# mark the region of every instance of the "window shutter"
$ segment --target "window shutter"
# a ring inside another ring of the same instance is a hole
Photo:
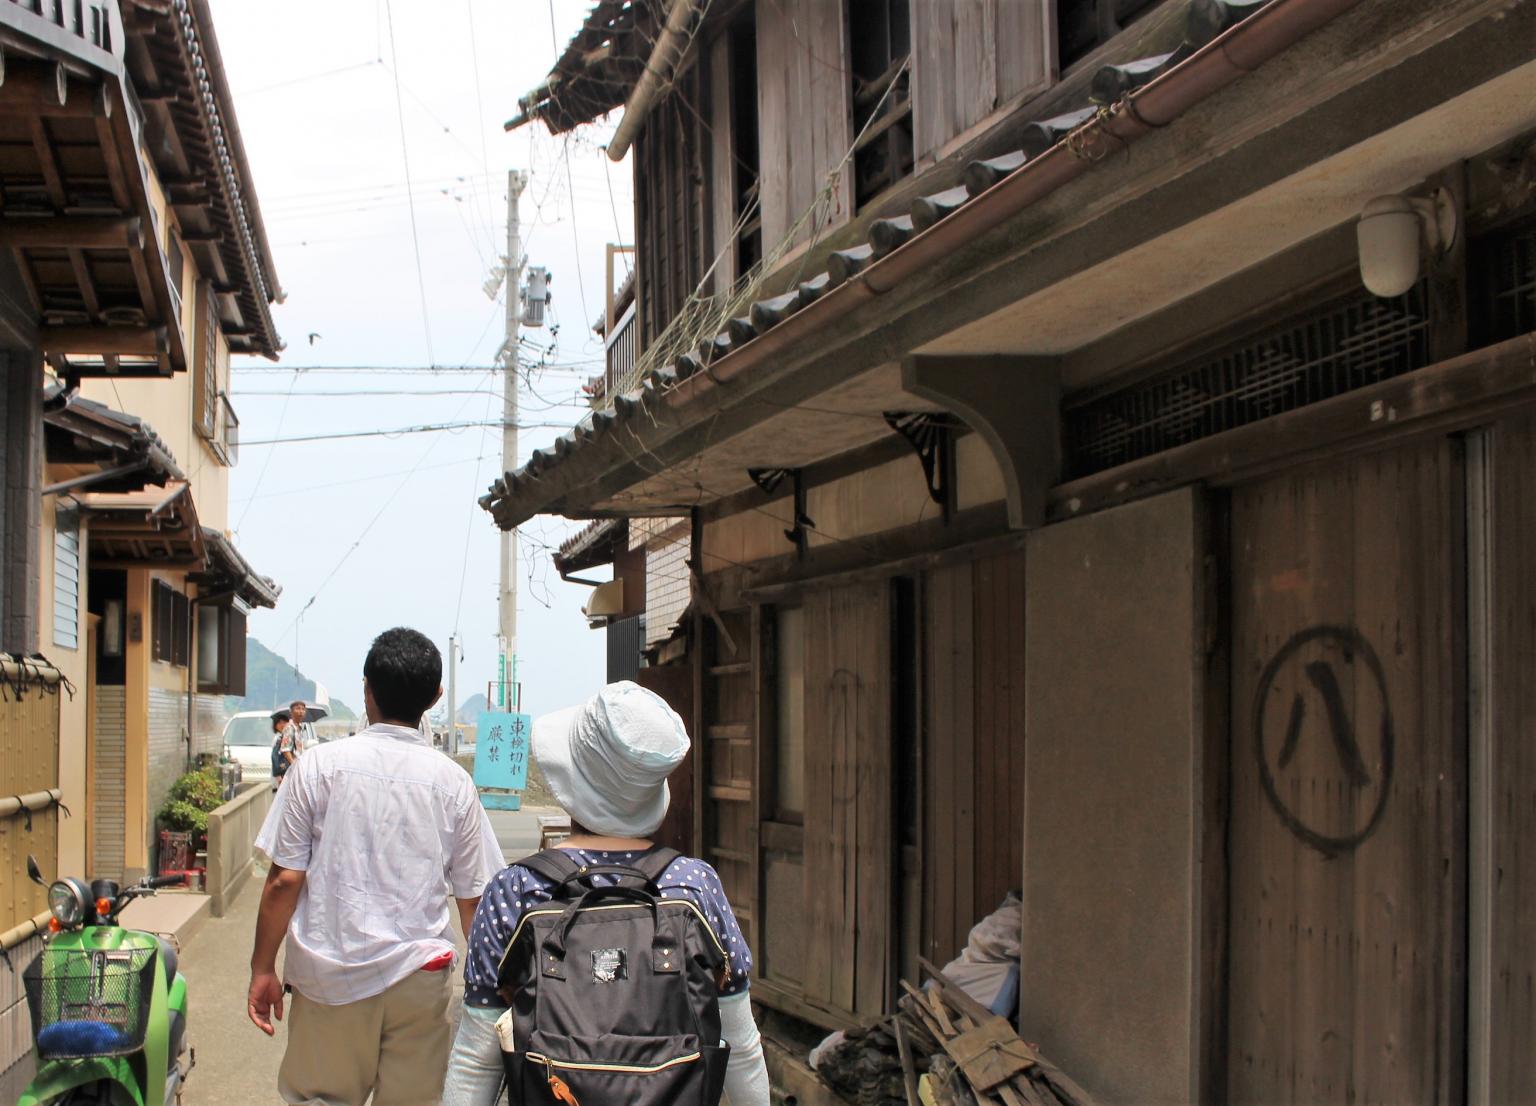
[[[195,350],[196,369],[195,374],[194,419],[197,432],[206,439],[215,439],[217,428],[218,384],[217,373],[217,344],[218,322],[216,299],[209,281],[203,281],[198,284],[197,299],[198,311],[196,315],[198,332]]]
[[[227,673],[224,690],[227,695],[244,696],[246,691],[247,620],[244,612],[234,607],[228,607],[224,637]]]
[[[79,648],[79,595],[80,565],[79,510],[60,506],[55,515],[54,578],[54,644],[60,648],[72,650]]]
[[[169,588],[160,581],[155,581],[152,590],[152,659],[159,661],[169,660],[169,651],[171,612],[169,608]]]
[[[190,660],[190,603],[185,595],[172,589],[170,589],[172,620],[171,647],[171,660],[176,666],[186,667]]]

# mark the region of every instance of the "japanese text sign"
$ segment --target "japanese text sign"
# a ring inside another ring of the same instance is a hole
[[[526,786],[531,732],[531,720],[528,714],[486,711],[481,713],[476,734],[476,747],[473,777],[477,787],[483,789],[521,790]]]

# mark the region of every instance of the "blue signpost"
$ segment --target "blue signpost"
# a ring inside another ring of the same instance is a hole
[[[531,719],[527,714],[497,711],[481,712],[476,735],[476,748],[473,777],[486,810],[518,810],[520,806],[520,791],[526,787],[531,733]]]

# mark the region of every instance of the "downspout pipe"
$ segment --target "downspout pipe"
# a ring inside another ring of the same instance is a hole
[[[950,255],[955,249],[1002,224],[1027,207],[1090,171],[1102,154],[1119,149],[1176,120],[1180,115],[1358,4],[1361,0],[1275,0],[1270,4],[1207,44],[1183,63],[1109,109],[926,232],[916,236],[845,284],[710,366],[710,373],[698,374],[661,395],[662,402],[675,409],[753,372],[758,366],[784,356],[798,344],[811,338],[829,319],[845,315],[858,302],[871,301]]]
[[[665,81],[669,81],[688,44],[687,34],[689,26],[697,12],[697,0],[673,0],[664,27],[646,63],[644,71],[626,103],[621,121],[607,148],[609,159],[617,163],[624,157],[662,89]]]

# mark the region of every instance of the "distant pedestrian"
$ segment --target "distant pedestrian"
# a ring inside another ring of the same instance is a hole
[[[284,752],[284,740],[291,722],[291,716],[288,710],[279,710],[272,715],[273,742],[271,749],[271,776],[274,790],[280,783],[294,759]]]
[[[595,889],[619,882],[616,870],[658,868],[653,881],[660,898],[689,902],[714,934],[713,941],[724,952],[722,977],[717,980],[719,1034],[729,1046],[723,1088],[732,1106],[769,1106],[769,1088],[764,1056],[748,995],[752,956],[716,871],[704,861],[658,848],[650,838],[663,822],[671,798],[665,779],[685,758],[690,742],[682,719],[658,695],[629,681],[610,684],[586,704],[539,718],[533,726],[532,750],[558,802],[571,817],[571,835],[559,844],[566,868]],[[508,1025],[508,998],[498,978],[514,937],[527,913],[550,903],[559,888],[538,857],[504,869],[488,886],[469,935],[463,1006],[443,1094],[443,1106],[491,1106],[499,1100],[504,1078],[503,1031]],[[602,1026],[562,1027],[576,1016],[554,996],[552,1010],[532,1012],[541,1029],[570,1034],[562,1043],[592,1065],[639,1040],[601,1037]],[[593,954],[592,964],[571,968],[571,980],[604,983],[628,977],[627,950],[615,948]],[[558,1100],[597,1106],[599,1100],[577,1095],[553,1078],[557,1067],[544,1061]],[[621,1011],[630,1000],[615,992],[600,1000]],[[643,1020],[649,1012],[660,1024],[673,1010],[629,1011]],[[517,1016],[529,1020],[528,995],[518,993]],[[519,1036],[513,1043],[527,1059],[529,1045]],[[525,1102],[521,1088],[513,1088],[511,1103]],[[695,1041],[712,1050],[720,1041]]]
[[[287,712],[288,719],[283,728],[279,753],[286,765],[291,766],[304,751],[304,745],[302,725],[308,708],[303,700],[295,700],[290,705]]]
[[[505,861],[468,773],[423,742],[417,720],[441,695],[441,654],[422,633],[397,627],[375,639],[364,664],[364,699],[372,724],[351,740],[319,745],[295,762],[255,843],[274,861],[261,896],[247,1008],[251,1021],[272,1036],[272,1017],[282,1020],[285,989],[292,994],[287,1043],[277,1087],[284,1102],[360,1106],[372,1095],[373,1106],[424,1106],[438,1101],[449,1048],[448,1010],[455,942],[448,901],[453,898],[466,933],[485,885]],[[283,978],[278,976],[275,958],[287,935]]]

